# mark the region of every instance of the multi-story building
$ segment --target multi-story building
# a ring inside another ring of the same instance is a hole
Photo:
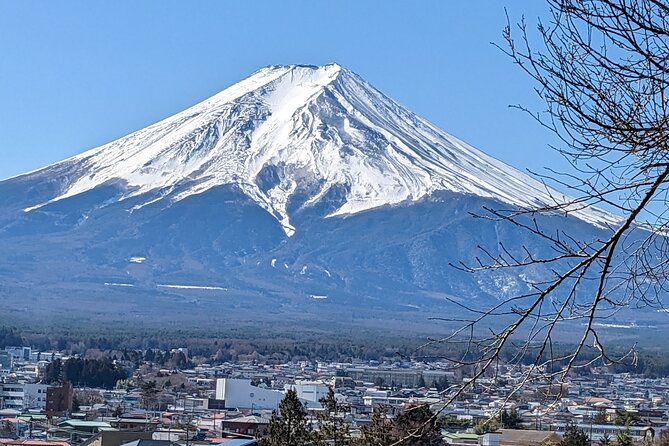
[[[12,364],[12,357],[9,352],[4,351],[0,351],[0,374],[6,374],[11,372]]]
[[[413,368],[392,368],[370,367],[353,367],[345,370],[348,376],[355,380],[373,383],[380,382],[384,385],[396,387],[417,387],[421,381],[428,386],[445,378],[450,382],[454,382],[457,378],[454,372],[439,370],[424,370]]]
[[[9,347],[5,347],[5,351],[11,355],[15,361],[30,361],[32,349],[30,347],[20,346],[11,346]]]
[[[47,396],[47,390],[48,386],[43,384],[4,383],[0,383],[0,408],[13,409],[22,411],[32,409],[44,410],[46,408]]]
[[[48,417],[61,416],[68,414],[72,410],[73,400],[73,387],[68,381],[59,387],[49,387],[47,391],[46,412]]]

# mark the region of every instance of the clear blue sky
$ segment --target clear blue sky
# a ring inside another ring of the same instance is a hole
[[[504,5],[514,21],[525,15],[532,24],[547,11],[542,0],[346,1],[148,1],[53,1],[0,0],[0,179],[43,166],[107,142],[177,112],[221,90],[266,65],[299,63],[318,64],[337,62],[361,75],[382,91],[444,129],[500,159],[522,169],[559,164],[558,158],[547,146],[552,137],[524,114],[507,106],[518,103],[539,107],[528,78],[489,42],[502,42],[501,31],[505,23]]]

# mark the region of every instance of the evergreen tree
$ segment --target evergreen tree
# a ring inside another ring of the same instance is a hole
[[[47,366],[45,370],[44,380],[46,384],[56,384],[62,382],[62,362],[59,358],[51,361]]]
[[[605,409],[600,409],[596,415],[595,416],[593,421],[597,424],[606,424],[608,421],[608,417],[607,413]]]
[[[604,434],[600,440],[599,442],[599,446],[611,446],[612,442],[611,441],[610,435],[609,437],[608,433],[604,433]]]
[[[417,383],[417,388],[422,388],[426,387],[426,383],[423,376],[421,375]]]
[[[474,432],[479,435],[480,435],[498,430],[500,426],[497,418],[485,418],[478,421],[474,427]]]
[[[388,407],[381,405],[374,409],[370,424],[361,427],[361,437],[359,442],[360,446],[389,446],[395,442],[392,432],[393,426],[393,422],[388,416]]]
[[[396,417],[393,421],[393,427],[392,431],[395,441],[402,441],[402,445],[407,446],[438,446],[445,445],[440,428],[433,413],[427,405],[423,405],[407,409]]]
[[[1,438],[5,438],[10,436],[15,433],[15,429],[9,421],[1,420],[0,421],[0,436]]]
[[[641,419],[637,413],[624,410],[620,410],[616,409],[615,414],[615,424],[617,425],[626,426],[635,425],[639,423]]]
[[[348,411],[344,405],[336,400],[333,388],[329,387],[327,395],[319,400],[324,410],[318,414],[317,418],[319,422],[319,429],[316,435],[317,443],[321,445],[343,446],[347,446],[351,444],[350,429],[350,425],[345,421],[344,417]]]
[[[261,441],[261,446],[303,446],[311,442],[312,433],[306,418],[307,413],[305,408],[299,400],[295,390],[289,389],[279,405],[279,412],[272,415],[266,436]]]
[[[438,381],[436,381],[436,383],[434,387],[440,392],[448,388],[449,387],[449,383],[448,379],[445,375],[441,377],[440,377]]]
[[[499,424],[502,428],[515,429],[522,429],[522,418],[518,414],[516,409],[512,408],[509,412],[505,408],[498,416],[498,420]]]
[[[588,435],[585,433],[574,424],[568,424],[565,429],[562,441],[558,444],[561,446],[590,446],[590,441]]]
[[[155,353],[153,349],[147,349],[144,355],[144,361],[151,362],[153,362],[155,358]]]
[[[616,435],[616,440],[615,442],[616,446],[633,446],[633,440],[628,426],[624,430],[620,430]]]
[[[158,390],[156,385],[156,381],[141,382],[141,386],[140,400],[143,407],[147,410],[154,409],[158,400]]]

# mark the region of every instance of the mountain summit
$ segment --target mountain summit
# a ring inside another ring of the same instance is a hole
[[[462,262],[475,265],[482,245],[493,256],[505,246],[521,259],[530,253],[536,258],[552,254],[551,247],[507,222],[471,218],[484,207],[501,209],[550,205],[566,197],[528,176],[466,144],[388,98],[355,73],[334,64],[322,66],[269,66],[185,111],[105,145],[44,168],[0,182],[0,308],[27,322],[91,319],[124,325],[138,317],[145,324],[182,323],[191,326],[219,325],[221,320],[282,322],[296,319],[322,321],[384,324],[383,320],[404,321],[413,316],[424,323],[426,314],[457,309],[452,302],[488,308],[500,299],[528,292],[532,285],[552,277],[551,265],[538,264],[518,269],[499,269],[473,275],[448,266]],[[581,241],[600,237],[616,219],[603,211],[588,208],[533,216],[547,233],[565,231]]]
[[[300,196],[300,206],[307,207],[335,194],[337,198],[329,210],[329,216],[348,215],[383,206],[419,200],[437,191],[449,191],[496,199],[513,206],[530,207],[550,205],[562,195],[517,170],[498,161],[441,130],[384,95],[356,74],[336,64],[321,66],[292,65],[267,67],[195,106],[146,128],[47,168],[57,172],[64,169],[67,173],[55,196],[42,203],[35,203],[24,210],[29,211],[113,182],[125,188],[118,200],[151,193],[138,207],[160,200],[178,201],[221,185],[235,185],[278,220],[289,236],[297,230],[289,214],[289,204]],[[607,222],[607,214],[593,210],[579,210],[575,215],[591,223]]]

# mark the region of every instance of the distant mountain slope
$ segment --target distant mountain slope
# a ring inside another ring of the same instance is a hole
[[[0,305],[23,308],[14,298],[31,295],[40,306],[26,311],[56,311],[56,302],[106,298],[108,303],[125,296],[123,311],[142,313],[148,301],[169,313],[171,299],[187,302],[190,310],[206,319],[212,316],[206,309],[237,308],[283,314],[304,311],[317,319],[325,309],[333,315],[351,310],[399,314],[403,311],[437,311],[458,301],[482,305],[527,289],[527,283],[547,277],[550,271],[539,265],[520,271],[499,271],[473,276],[448,267],[448,262],[475,261],[478,244],[495,251],[501,243],[545,253],[548,247],[506,223],[470,218],[483,207],[531,207],[549,205],[567,197],[444,132],[382,94],[357,75],[335,64],[323,66],[273,66],[265,68],[218,94],[178,114],[108,144],[47,167],[0,182],[0,287]],[[538,216],[548,229],[563,228],[584,239],[596,237],[618,218],[600,210],[588,208],[561,215]],[[86,315],[96,308],[81,308]],[[196,308],[205,301],[210,307]]]

